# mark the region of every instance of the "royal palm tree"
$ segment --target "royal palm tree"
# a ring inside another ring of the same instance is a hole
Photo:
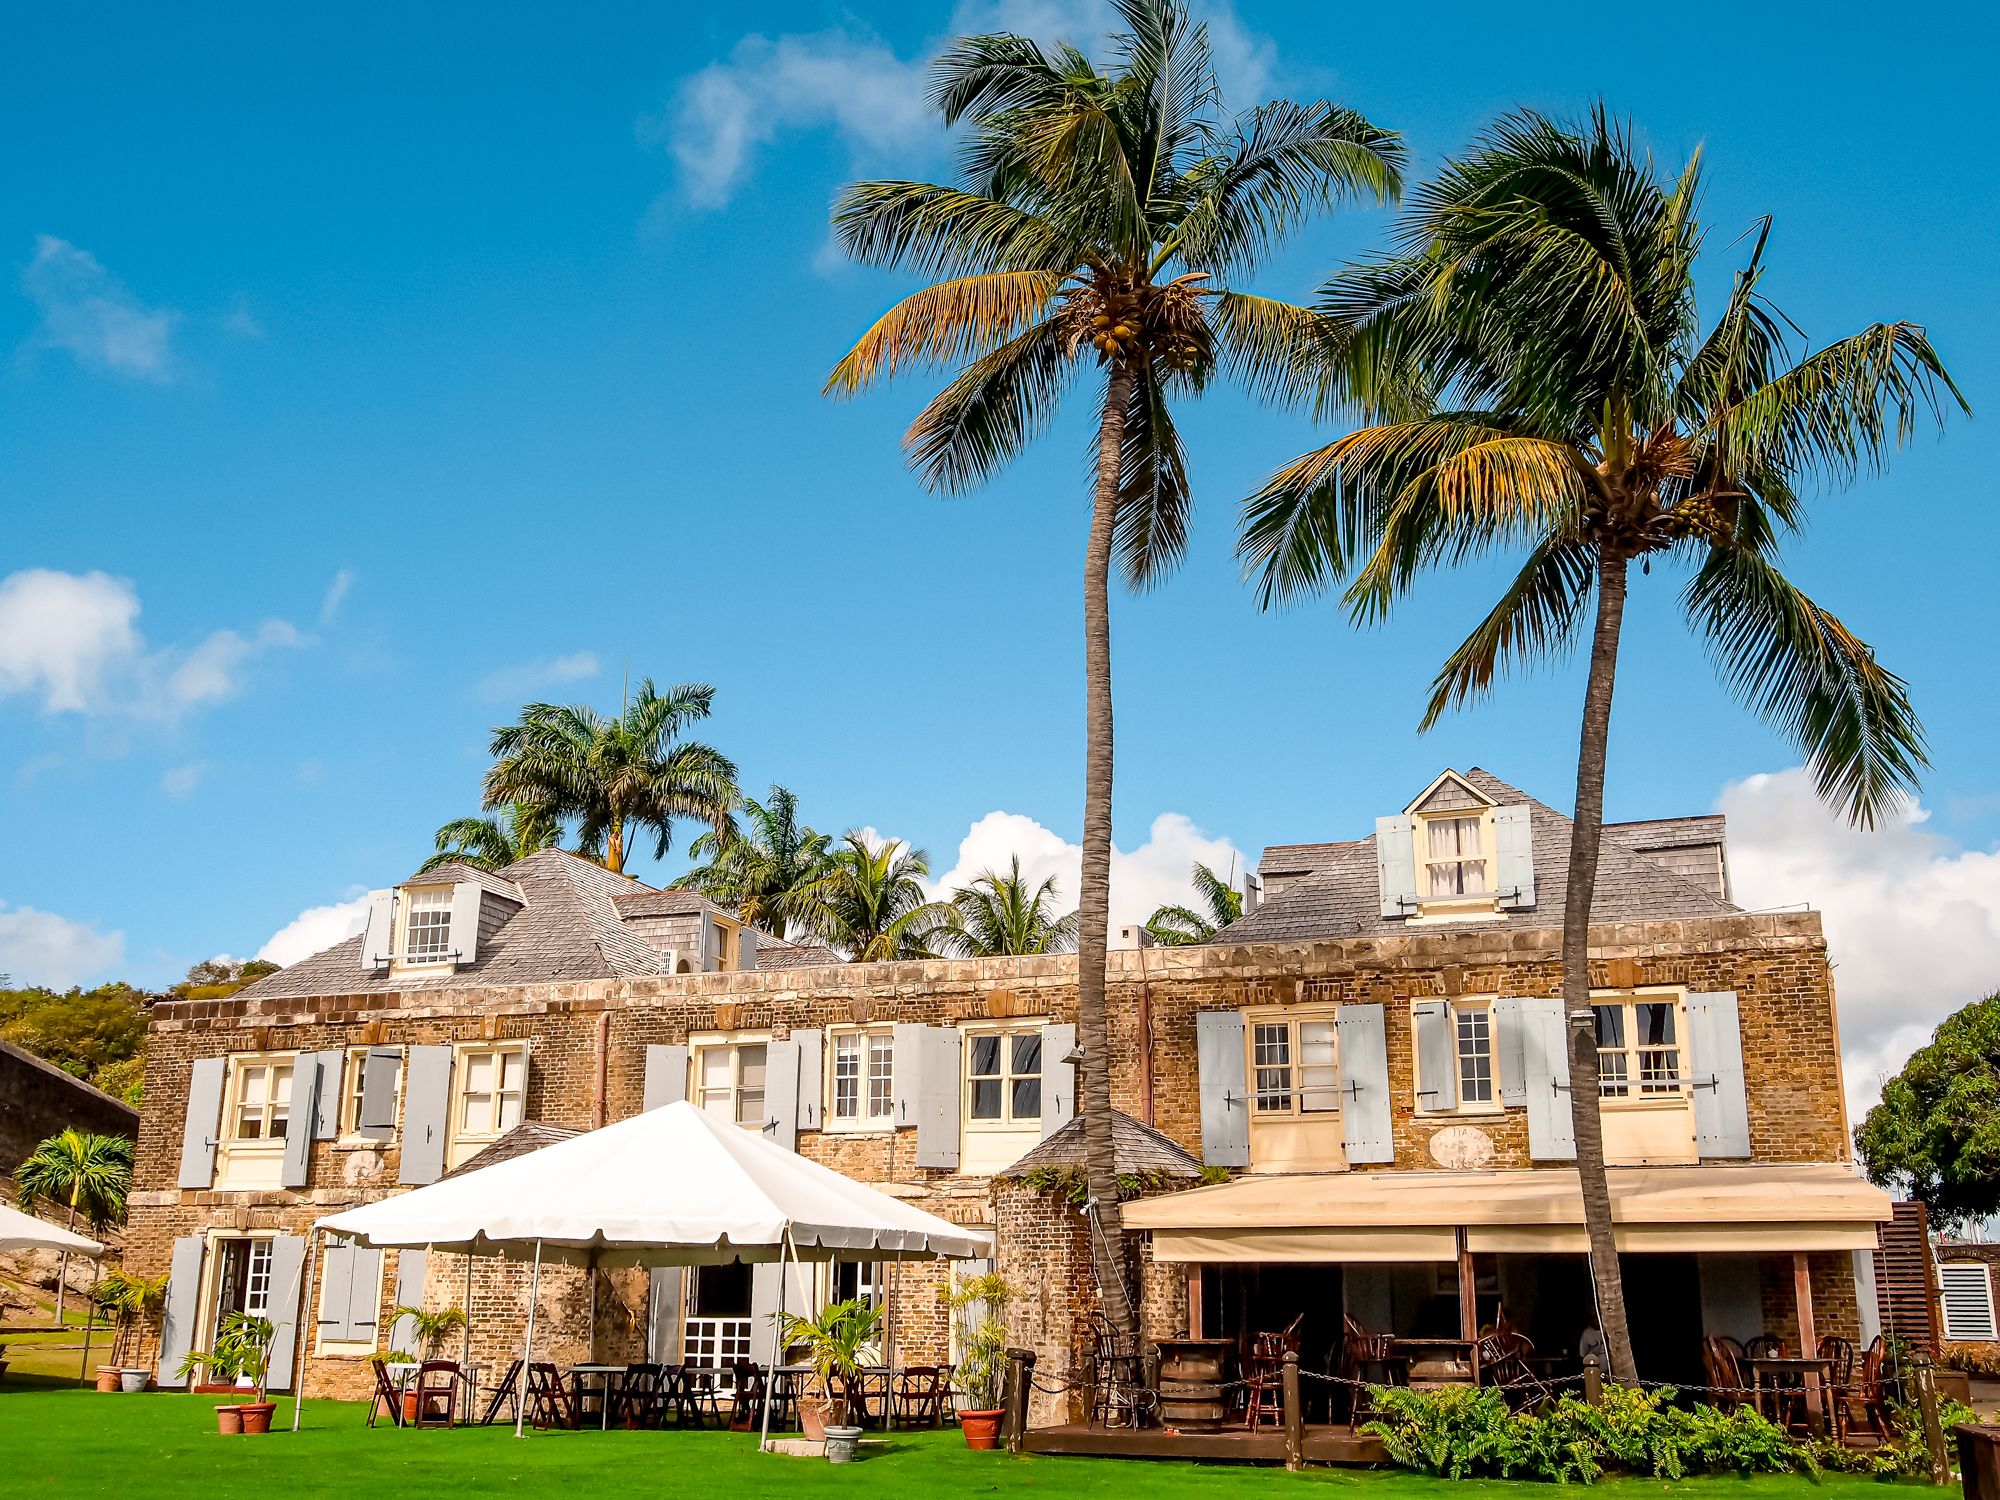
[[[579,849],[614,871],[623,871],[630,834],[644,829],[656,835],[655,857],[663,857],[671,846],[673,819],[686,817],[721,826],[738,799],[734,765],[709,744],[680,738],[688,726],[709,716],[715,689],[703,683],[679,684],[661,694],[648,678],[614,717],[606,718],[587,706],[525,705],[517,722],[494,729],[490,749],[497,762],[485,776],[483,805],[490,809],[524,801],[558,820],[575,819]]]
[[[1101,1285],[1126,1291],[1114,1170],[1105,985],[1112,816],[1113,735],[1108,588],[1114,556],[1127,583],[1138,588],[1163,578],[1184,554],[1191,496],[1172,406],[1205,386],[1219,364],[1259,380],[1284,365],[1301,329],[1297,310],[1222,285],[1249,273],[1274,245],[1314,214],[1345,198],[1388,199],[1400,188],[1401,141],[1343,106],[1270,102],[1238,117],[1225,113],[1212,76],[1207,35],[1178,0],[1114,0],[1125,30],[1104,70],[1069,44],[1047,49],[1014,34],[959,38],[934,64],[930,96],[945,125],[965,128],[958,184],[881,180],[850,185],[835,207],[835,230],[846,251],[864,263],[945,278],[893,306],[831,372],[828,391],[851,395],[912,366],[963,366],[912,423],[904,442],[922,483],[940,492],[966,491],[993,475],[1050,424],[1066,391],[1087,375],[1096,419],[1093,506],[1083,562],[1086,752],[1078,949],[1078,1025],[1087,1176],[1104,1233],[1093,1237]],[[1128,1291],[1105,1306],[1121,1333],[1136,1332]]]
[[[460,817],[438,828],[435,838],[436,852],[419,868],[422,873],[448,864],[460,863],[495,872],[541,850],[560,844],[562,829],[559,821],[530,803],[517,800],[504,807],[498,817]]]
[[[125,1136],[94,1134],[68,1128],[40,1142],[14,1171],[20,1206],[32,1212],[42,1202],[65,1210],[65,1228],[75,1229],[80,1218],[94,1231],[124,1222],[133,1169],[133,1142]],[[55,1316],[59,1326],[64,1311],[68,1251],[60,1255]]]
[[[1589,619],[1590,640],[1563,928],[1564,1005],[1569,1019],[1571,1104],[1592,1264],[1613,1375],[1634,1379],[1605,1180],[1587,956],[1613,684],[1631,564],[1683,569],[1682,610],[1708,644],[1727,686],[1803,750],[1821,794],[1863,827],[1913,787],[1925,750],[1905,687],[1847,627],[1780,572],[1777,542],[1805,521],[1804,489],[1876,469],[1919,423],[1963,402],[1921,326],[1885,322],[1813,351],[1764,297],[1766,223],[1706,333],[1695,315],[1700,162],[1669,181],[1601,109],[1579,129],[1527,112],[1503,120],[1413,199],[1395,254],[1348,270],[1324,288],[1326,366],[1301,370],[1300,384],[1358,397],[1375,422],[1285,466],[1247,504],[1241,552],[1266,604],[1340,585],[1357,621],[1379,622],[1427,569],[1516,548],[1528,555],[1501,599],[1437,673],[1423,723],[1490,690],[1502,670],[1565,654]]]
[[[799,822],[797,794],[774,784],[765,803],[744,797],[739,815],[722,828],[702,833],[689,847],[689,856],[704,861],[669,883],[672,887],[696,890],[721,905],[734,907],[744,920],[783,940],[813,890],[833,874],[836,866],[832,837]]]
[[[1165,946],[1180,946],[1207,942],[1223,927],[1241,917],[1243,913],[1243,894],[1205,864],[1196,861],[1192,869],[1192,881],[1196,895],[1205,910],[1199,912],[1187,905],[1167,904],[1158,908],[1144,926],[1156,943]]]
[[[1006,874],[987,869],[949,898],[953,919],[946,945],[965,957],[1050,954],[1071,951],[1076,943],[1079,920],[1076,911],[1058,917],[1059,893],[1057,879],[1051,875],[1033,887],[1022,874],[1019,855],[1014,855]]]
[[[928,853],[891,838],[874,844],[859,830],[847,833],[833,855],[834,867],[828,876],[799,893],[796,920],[830,946],[844,951],[853,963],[938,956],[951,926],[950,907],[929,899],[922,882],[929,873]]]

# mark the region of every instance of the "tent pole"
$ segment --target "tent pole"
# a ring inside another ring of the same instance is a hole
[[[318,1253],[324,1233],[315,1225],[312,1234],[309,1238],[305,1274],[305,1296],[299,1321],[312,1331],[308,1338],[316,1337],[318,1323],[313,1309],[312,1294],[319,1261]],[[298,1432],[303,1399],[307,1367],[312,1345],[308,1342],[299,1348],[296,1357],[297,1380],[294,1395],[293,1431]]]
[[[531,1280],[530,1299],[524,1341],[522,1368],[520,1374],[521,1383],[517,1390],[516,1438],[523,1436],[523,1426],[531,1381],[532,1345],[539,1286],[539,1272],[542,1255],[542,1242],[538,1239],[535,1243],[535,1252]]]
[[[464,1258],[466,1263],[466,1285],[463,1311],[465,1315],[462,1345],[462,1371],[470,1378],[471,1350],[471,1313],[473,1289],[473,1257],[468,1253]],[[473,1393],[473,1404],[476,1410],[477,1400],[477,1389],[475,1381]]]
[[[79,1385],[89,1382],[89,1352],[95,1312],[97,1305],[96,1295],[102,1276],[102,1250],[94,1263],[95,1267],[91,1291],[87,1296],[87,1310],[79,1378]]]
[[[766,1382],[763,1401],[760,1452],[770,1452],[769,1430],[771,1406],[775,1392],[775,1370],[782,1359],[784,1339],[783,1322],[786,1309],[787,1272],[786,1261],[788,1251],[795,1261],[796,1253],[792,1241],[791,1227],[788,1221],[783,1230],[779,1268],[780,1279],[777,1302],[777,1316],[773,1331],[772,1353],[766,1367]]]

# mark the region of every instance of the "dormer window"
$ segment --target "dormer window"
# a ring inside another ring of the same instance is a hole
[[[1375,838],[1382,916],[1390,919],[1452,921],[1480,920],[1535,906],[1531,807],[1525,803],[1501,804],[1458,773],[1448,771],[1439,776],[1400,816],[1378,818]]]
[[[410,885],[371,892],[362,942],[361,964],[368,971],[463,969],[477,960],[482,907],[482,886],[473,880],[446,884]]]
[[[1485,896],[1491,891],[1488,873],[1490,868],[1484,833],[1486,818],[1482,815],[1460,815],[1424,816],[1421,823],[1428,898],[1447,899]]]
[[[408,888],[406,894],[404,942],[401,955],[402,962],[413,966],[443,963],[452,957],[451,935],[453,891],[451,887]]]

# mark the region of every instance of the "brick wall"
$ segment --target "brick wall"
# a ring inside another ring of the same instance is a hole
[[[0,1042],[0,1177],[6,1177],[43,1140],[71,1126],[89,1133],[135,1137],[139,1126],[139,1113],[128,1105],[11,1043]]]

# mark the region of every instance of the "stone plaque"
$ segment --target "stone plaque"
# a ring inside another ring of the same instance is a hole
[[[1430,1155],[1439,1167],[1454,1170],[1477,1170],[1490,1166],[1495,1155],[1492,1140],[1485,1130],[1472,1126],[1459,1125],[1442,1128],[1432,1135],[1429,1146]]]

